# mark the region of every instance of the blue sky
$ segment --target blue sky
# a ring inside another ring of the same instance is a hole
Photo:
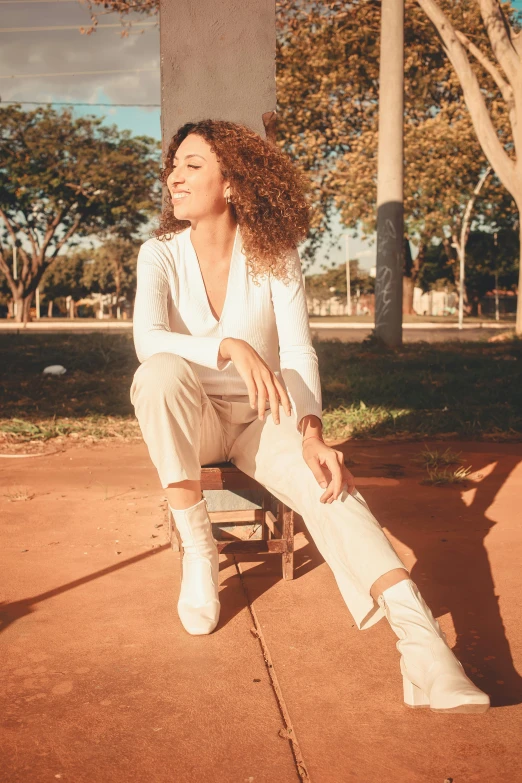
[[[134,24],[128,37],[121,37],[118,15],[112,14],[100,17],[100,23],[118,25],[110,28],[101,28],[91,36],[81,35],[77,29],[41,29],[84,25],[89,27],[89,14],[86,7],[75,0],[13,0],[0,0],[0,29],[27,28],[13,32],[0,32],[0,94],[2,101],[69,102],[92,104],[75,108],[75,112],[106,117],[107,122],[130,130],[136,134],[144,134],[160,139],[160,107],[122,107],[115,104],[160,104],[159,33],[157,18],[133,17]],[[350,241],[350,256],[359,258],[362,266],[367,268],[375,263],[373,246],[355,239]],[[330,261],[339,264],[345,260],[345,245],[341,235],[344,229],[337,223],[333,234],[339,236],[339,249],[330,251]],[[320,253],[312,271],[319,271],[326,260]],[[106,71],[100,74],[66,75],[80,71]],[[515,0],[513,4],[522,11],[522,0]],[[35,27],[40,28],[37,32],[26,29]],[[108,107],[92,105],[109,103]]]

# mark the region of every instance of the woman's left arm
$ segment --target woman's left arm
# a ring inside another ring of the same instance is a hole
[[[289,253],[289,281],[282,281],[270,275],[271,294],[278,334],[281,374],[296,416],[297,426],[300,432],[303,416],[312,415],[322,421],[322,398],[317,355],[312,343],[300,257],[296,248]]]
[[[298,430],[303,434],[303,456],[319,484],[326,488],[320,501],[330,503],[339,496],[344,485],[350,492],[354,485],[353,477],[344,464],[342,452],[327,446],[322,439],[322,398],[317,355],[312,343],[302,269],[298,250],[294,248],[289,257],[290,281],[286,283],[271,276],[271,291],[279,341],[281,373],[296,416]]]

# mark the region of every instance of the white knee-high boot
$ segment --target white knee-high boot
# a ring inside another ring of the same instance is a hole
[[[171,509],[176,527],[178,531],[183,545],[182,568],[182,581],[177,608],[180,619],[185,629],[192,635],[208,634],[212,632],[218,623],[220,611],[218,592],[219,555],[212,531],[205,498],[202,498],[198,503],[186,509]]]
[[[405,704],[411,707],[428,707],[437,712],[475,713],[484,712],[490,707],[489,697],[473,684],[466,675],[462,666],[449,647],[439,624],[424,601],[415,583],[408,578],[383,591],[378,600],[393,630],[400,639],[395,645],[401,654],[400,664],[403,680]]]

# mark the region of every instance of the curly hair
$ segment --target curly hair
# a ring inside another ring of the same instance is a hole
[[[269,273],[279,279],[288,279],[289,271],[288,253],[307,237],[311,218],[311,208],[307,199],[310,183],[286,154],[245,125],[221,120],[207,120],[189,122],[180,127],[170,142],[164,167],[159,178],[164,185],[173,169],[173,160],[179,146],[189,134],[196,134],[204,139],[218,158],[223,178],[230,181],[232,199],[230,206],[239,225],[246,261],[255,283],[258,276]],[[191,222],[175,218],[170,198],[165,198],[159,226],[152,235],[161,240],[166,240],[187,228]]]

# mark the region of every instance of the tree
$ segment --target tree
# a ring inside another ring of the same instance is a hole
[[[443,5],[433,0],[417,0],[418,5],[422,8],[437,30],[444,49],[460,82],[465,102],[470,114],[478,140],[487,159],[504,186],[514,198],[520,215],[522,207],[522,36],[519,24],[510,3],[501,4],[498,0],[475,0],[474,6],[479,8],[483,24],[482,30],[486,32],[489,46],[462,33],[462,29],[470,30],[467,20],[466,9],[462,11],[460,24],[452,22]],[[512,140],[509,144],[499,133],[492,116],[492,108],[484,94],[483,82],[486,76],[494,81],[498,92],[497,102],[502,106],[509,120]],[[519,290],[516,325],[516,334],[522,334],[522,263],[519,262]],[[480,68],[480,77],[472,65],[469,54]],[[520,244],[522,248],[522,222],[519,218]]]
[[[140,244],[127,239],[112,238],[92,252],[89,259],[84,263],[84,269],[82,281],[89,292],[110,293],[115,294],[116,303],[113,308],[113,313],[121,296],[130,301],[134,298],[137,283],[136,274],[136,260]]]
[[[334,296],[338,296],[346,300],[347,293],[346,264],[345,263],[328,269],[320,274],[311,275],[306,277],[306,291],[309,296],[320,299],[328,299]],[[351,259],[349,263],[350,265],[350,282],[352,290],[358,287],[362,293],[374,293],[375,281],[368,273],[362,272],[359,268],[359,263],[358,259]],[[331,291],[332,287],[335,291]]]
[[[48,108],[25,112],[18,105],[0,109],[0,226],[0,268],[7,280],[17,307],[17,320],[27,322],[34,292],[44,272],[57,257],[62,248],[69,246],[80,236],[115,234],[124,237],[132,237],[159,208],[161,191],[157,180],[159,164],[159,143],[148,137],[133,137],[129,131],[118,131],[115,126],[104,126],[102,120],[92,117],[74,118],[70,111],[57,112]],[[14,280],[10,264],[12,248],[17,245],[20,268],[18,279]]]
[[[303,4],[289,0],[279,0],[282,7],[277,64],[279,123],[284,138],[283,145],[316,181],[317,230],[326,229],[329,215],[338,210],[343,224],[354,229],[361,224],[368,234],[375,231],[376,206],[378,82],[380,4],[356,1],[348,4],[331,0]],[[448,224],[460,223],[466,205],[487,163],[479,144],[456,77],[441,48],[438,37],[415,2],[408,2],[405,26],[405,158],[406,162],[405,195],[406,235],[420,244],[420,251],[413,263],[406,248],[405,279],[406,311],[412,310],[413,289],[423,257],[423,249],[433,236],[444,234]],[[493,79],[483,82],[488,91],[487,101],[502,136],[508,144],[512,133],[505,112],[496,100],[497,90]],[[495,219],[495,204],[505,200],[497,177],[491,181],[489,204],[492,210],[480,220]],[[467,25],[478,29],[477,38],[482,41],[480,13],[469,0],[458,6],[468,6]],[[452,18],[461,19],[455,7]]]
[[[488,162],[496,173],[491,187],[502,185],[511,194],[519,211],[522,203],[522,109],[521,72],[522,40],[518,20],[509,0],[501,4],[498,0],[406,0],[405,47],[405,94],[406,156],[423,146],[422,160],[440,167],[434,182],[450,198],[456,191],[467,202]],[[340,202],[357,202],[347,225],[355,228],[358,211],[365,212],[364,200],[374,210],[372,177],[351,176],[360,184],[356,194],[344,185],[338,164],[346,155],[353,165],[358,150],[375,147],[378,78],[380,2],[364,0],[276,0],[277,46],[278,142],[310,176],[313,183],[314,210],[310,244],[303,256],[311,259]],[[433,233],[428,229],[440,212],[436,202],[441,200],[433,190],[434,208],[430,208],[427,191],[419,201],[419,191],[411,186],[409,203],[414,209],[408,214],[408,194],[405,206],[407,226],[415,225],[415,213],[428,217],[426,231],[419,231],[421,242],[420,262]],[[92,0],[93,4],[121,12],[158,7],[154,0],[128,2]],[[459,129],[471,124],[474,139],[463,159],[451,151]],[[430,136],[429,131],[443,130],[450,127],[450,143],[444,153],[445,136]],[[519,298],[516,333],[522,333],[522,303]],[[457,214],[462,215],[461,198],[453,199]],[[479,143],[483,156],[476,152]]]
[[[518,230],[511,228],[505,228],[495,232],[476,230],[470,232],[467,244],[466,257],[466,275],[465,279],[467,310],[469,315],[479,315],[479,303],[484,296],[498,286],[502,288],[515,291],[517,282],[518,242]],[[419,275],[418,285],[426,292],[438,285],[446,285],[451,289],[457,289],[459,261],[457,250],[449,243],[438,242],[430,244],[425,250],[425,260]]]
[[[83,282],[84,266],[87,255],[85,250],[78,252],[59,256],[47,269],[43,275],[39,287],[40,295],[50,302],[59,297],[71,297],[74,309],[74,303],[88,294],[89,290]]]
[[[129,14],[134,13],[154,16],[158,14],[159,8],[159,0],[86,0],[86,2],[91,14],[91,26],[88,28],[81,28],[81,33],[89,35],[96,31],[100,15],[115,12],[119,14],[122,21],[122,36],[128,35],[128,25],[125,21],[125,17]]]

